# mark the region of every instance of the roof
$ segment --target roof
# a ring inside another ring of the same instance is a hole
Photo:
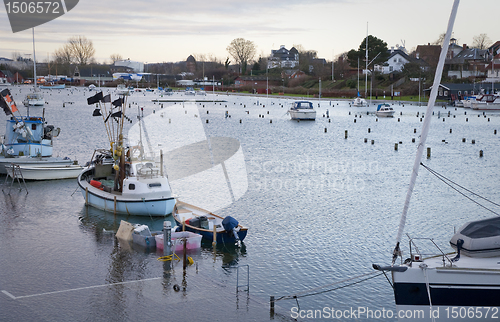
[[[453,58],[448,60],[447,62],[449,63],[462,64],[466,61],[473,60],[486,60],[486,59],[488,55],[488,50],[482,50],[475,48],[469,48],[463,50],[454,57]]]
[[[391,59],[392,58],[397,55],[399,55],[406,59],[408,61],[412,61],[412,59],[403,51],[399,49],[395,49],[397,50],[392,50],[393,51],[390,55],[387,60]],[[389,50],[390,53],[392,51],[390,50]]]

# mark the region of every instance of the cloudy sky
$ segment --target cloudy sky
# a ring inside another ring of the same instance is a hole
[[[257,55],[268,56],[272,50],[284,44],[288,49],[295,45],[301,45],[304,49],[317,51],[319,57],[331,60],[333,56],[358,47],[368,32],[386,42],[389,48],[404,43],[409,51],[419,45],[434,41],[445,32],[453,0],[309,0],[305,1],[291,0],[286,1],[252,0],[248,1],[220,0],[161,1],[157,0],[141,1],[120,0],[114,1],[80,0],[76,7],[63,16],[35,28],[36,51],[37,61],[45,61],[57,49],[63,46],[70,37],[82,35],[93,41],[96,52],[95,58],[100,62],[108,61],[111,54],[119,54],[124,58],[145,62],[172,62],[184,60],[191,54],[195,55],[204,54],[214,56],[223,61],[228,55],[226,48],[233,39],[241,37],[254,42],[257,47]],[[492,41],[500,40],[500,29],[493,13],[500,9],[499,0],[461,0],[453,35],[460,44],[472,44],[474,37],[485,32]],[[24,55],[32,52],[32,34],[30,30],[12,33],[5,7],[0,9],[0,57],[12,58],[14,51]]]

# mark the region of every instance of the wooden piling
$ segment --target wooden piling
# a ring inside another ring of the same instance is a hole
[[[427,158],[430,158],[431,156],[431,148],[429,147],[427,147]]]

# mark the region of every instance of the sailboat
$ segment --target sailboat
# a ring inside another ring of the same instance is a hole
[[[125,120],[132,121],[125,115],[126,95],[122,95],[111,103],[111,94],[104,96],[102,91],[87,99],[89,106],[98,103],[99,107],[94,110],[94,116],[102,116],[111,149],[101,149],[95,151],[91,160],[79,175],[77,180],[86,204],[102,210],[119,214],[142,216],[165,216],[171,214],[175,205],[175,199],[172,195],[170,186],[163,169],[163,158],[161,154],[159,160],[153,155],[146,155],[142,142],[142,133],[138,145],[127,145],[123,133],[123,125]],[[140,116],[139,112],[139,126],[141,126]]]
[[[27,94],[25,99],[23,102],[25,106],[44,106],[45,104],[43,93],[39,92],[37,86],[36,62],[35,50],[34,29],[35,28],[32,28],[33,40],[33,53],[34,75],[34,92],[32,93]]]
[[[499,319],[500,293],[500,217],[470,222],[463,225],[450,240],[450,244],[457,252],[448,254],[431,239],[426,239],[435,248],[435,254],[430,256],[421,252],[416,244],[424,238],[411,238],[410,245],[409,258],[404,261],[400,247],[410,201],[429,129],[432,112],[435,102],[450,38],[458,8],[459,0],[455,0],[453,6],[430,97],[424,119],[421,136],[399,227],[391,265],[385,266],[373,264],[374,269],[391,273],[398,319],[403,320],[434,321],[491,321]]]

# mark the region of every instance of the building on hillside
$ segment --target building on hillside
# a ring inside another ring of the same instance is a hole
[[[271,55],[268,59],[268,64],[267,68],[271,69],[274,68],[296,68],[299,64],[299,54],[296,48],[292,47],[290,50],[286,49],[284,45],[280,45],[280,49],[271,51]]]
[[[486,70],[486,75],[487,77],[485,81],[486,82],[500,83],[500,54],[499,52],[485,68]]]
[[[130,61],[132,60],[128,59],[126,60],[116,61],[114,64],[115,67],[124,67],[128,69],[132,69],[133,72],[138,73],[143,73],[144,71],[144,63],[142,62]]]
[[[396,49],[395,50],[393,46],[389,51],[390,55],[386,62],[381,66],[376,66],[376,68],[384,74],[389,74],[393,72],[402,72],[404,65],[408,63],[412,60],[407,54],[403,47]]]
[[[445,65],[446,67],[448,77],[452,77],[460,79],[464,78],[473,77],[485,77],[485,69],[488,63],[489,58],[489,54],[487,49],[482,50],[475,48],[467,48],[467,44],[464,44],[461,51],[457,54],[454,54],[453,58],[449,59],[446,59]]]
[[[428,45],[418,45],[416,50],[415,51],[415,58],[418,60],[425,62],[430,70],[434,70],[437,66],[438,63],[441,50],[441,46],[439,45],[431,45],[429,42]]]

